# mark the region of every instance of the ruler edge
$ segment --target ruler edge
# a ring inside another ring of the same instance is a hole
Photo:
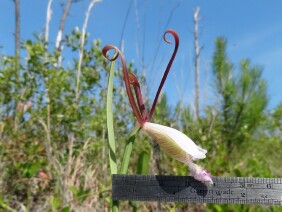
[[[225,182],[232,182],[236,183],[236,182],[240,183],[242,182],[247,183],[251,183],[255,182],[251,180],[255,179],[256,180],[255,183],[269,183],[282,184],[282,178],[273,178],[253,177],[243,177],[225,176],[212,176],[213,183],[214,182],[219,181],[219,179],[229,179],[224,181]],[[157,177],[157,178],[161,178],[168,179],[176,178],[181,179],[179,178],[190,179],[190,181],[193,181],[198,182],[200,181],[196,180],[191,176],[187,176],[171,175],[150,175],[132,174],[112,174],[112,180],[117,180],[114,178],[122,177],[126,177],[134,179],[136,177],[143,177],[149,179],[147,178],[151,178],[153,179]]]

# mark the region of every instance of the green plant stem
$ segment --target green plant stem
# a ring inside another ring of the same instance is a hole
[[[113,118],[112,101],[113,97],[114,71],[115,62],[114,61],[111,63],[110,70],[109,79],[108,83],[107,102],[107,121],[108,137],[109,157],[110,167],[111,175],[116,174],[117,174],[116,154],[115,142],[114,135]],[[113,201],[111,207],[111,211],[116,212],[118,212],[119,208],[119,204],[118,201]]]
[[[121,166],[119,173],[121,174],[125,174],[127,173],[130,157],[132,150],[135,139],[137,134],[141,128],[138,124],[133,130],[130,135],[126,143],[126,145],[122,161]]]
[[[113,94],[113,86],[114,74],[114,70],[115,62],[112,62],[110,67],[110,71],[108,84],[107,103],[107,120],[108,138],[109,156],[110,168],[111,174],[117,174],[116,155],[115,142],[114,137],[113,118],[112,102]]]
[[[119,201],[114,200],[113,202],[112,200],[112,207],[111,211],[114,212],[118,212],[119,210]]]

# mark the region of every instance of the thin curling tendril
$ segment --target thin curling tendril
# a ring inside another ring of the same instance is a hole
[[[116,46],[111,45],[107,45],[102,49],[102,53],[105,59],[107,59],[107,60],[112,62],[116,60],[117,59],[119,55],[119,51]],[[111,50],[114,49],[115,51],[113,58],[109,58],[107,55],[107,53],[110,49]]]
[[[172,44],[172,41],[168,40],[166,37],[167,33],[170,33],[168,32],[172,30],[168,30],[164,33],[163,37],[164,41],[170,44]]]
[[[153,103],[149,114],[146,120],[146,121],[150,121],[153,115],[156,105],[158,99],[162,88],[164,84],[171,67],[171,66],[173,62],[175,57],[178,50],[179,44],[179,39],[178,35],[175,31],[170,29],[165,32],[163,36],[164,41],[170,44],[172,44],[172,42],[166,38],[166,36],[168,33],[172,35],[174,37],[175,45],[173,53],[165,71],[161,81],[158,89]]]
[[[135,115],[137,120],[141,127],[143,126],[145,121],[142,118],[136,104],[130,87],[130,83],[128,71],[126,65],[123,54],[121,52],[116,46],[110,45],[108,45],[103,48],[102,53],[105,58],[106,59],[112,62],[113,61],[115,61],[119,55],[122,63],[122,67],[126,89],[128,95],[129,101]],[[114,49],[115,51],[113,58],[109,58],[107,55],[107,51]]]

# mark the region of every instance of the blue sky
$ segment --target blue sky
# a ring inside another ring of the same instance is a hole
[[[278,0],[269,1],[245,0],[228,1],[218,0],[209,1],[183,0],[121,0],[117,1],[109,0],[104,0],[94,6],[89,21],[87,30],[90,34],[90,39],[102,39],[102,45],[113,44],[119,46],[123,27],[125,25],[123,38],[125,57],[127,61],[134,61],[136,66],[140,71],[145,70],[148,81],[148,95],[153,96],[156,91],[159,82],[173,49],[173,45],[169,45],[161,40],[163,33],[166,29],[174,29],[180,35],[180,48],[164,89],[168,95],[170,104],[174,105],[180,97],[184,103],[193,104],[194,94],[193,41],[193,9],[200,6],[200,44],[204,46],[201,55],[201,105],[216,101],[215,97],[211,95],[213,91],[211,60],[214,49],[214,42],[216,37],[221,36],[228,39],[228,58],[237,66],[242,57],[251,59],[252,63],[261,65],[264,69],[263,76],[268,81],[268,95],[270,99],[269,108],[274,108],[282,99],[282,85],[280,81],[282,77],[282,1]],[[23,0],[21,4],[21,40],[32,39],[32,33],[39,33],[44,31],[46,15],[47,0]],[[12,0],[0,0],[0,39],[1,53],[14,54],[14,6]],[[66,23],[65,33],[69,32],[76,26],[81,28],[85,17],[85,12],[91,0],[83,0],[80,2],[72,4],[69,16]],[[53,12],[50,27],[50,43],[54,45],[56,36],[63,10],[60,5],[64,0],[53,0],[52,8]]]

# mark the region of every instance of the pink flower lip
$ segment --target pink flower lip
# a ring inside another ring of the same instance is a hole
[[[202,170],[200,171],[195,173],[193,176],[196,180],[204,182],[207,182],[211,185],[213,185],[212,177],[211,174],[204,170]]]

